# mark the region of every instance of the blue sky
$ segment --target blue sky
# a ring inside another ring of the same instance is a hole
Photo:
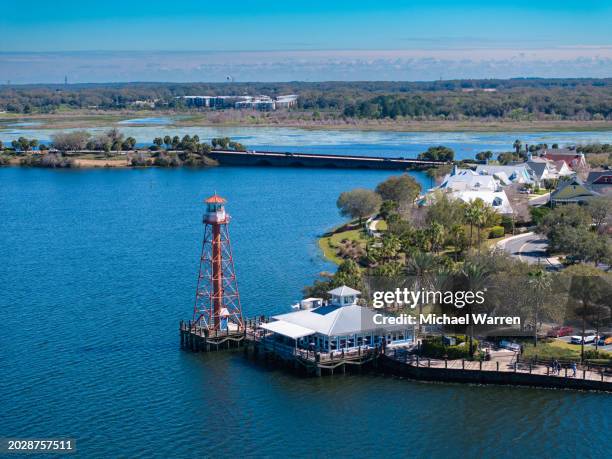
[[[0,78],[28,82],[43,76],[28,76],[22,67],[38,70],[37,64],[53,62],[82,81],[96,79],[95,73],[85,71],[101,59],[118,69],[117,78],[148,79],[146,68],[155,64],[148,53],[159,52],[170,65],[166,77],[172,78],[171,71],[179,63],[171,51],[191,52],[188,59],[201,59],[199,70],[210,61],[207,57],[209,52],[225,54],[215,57],[216,71],[209,68],[204,72],[213,80],[230,71],[248,74],[263,80],[274,80],[275,67],[293,59],[307,67],[320,66],[319,73],[305,72],[306,68],[284,76],[293,79],[325,79],[326,72],[336,75],[343,67],[350,71],[346,79],[370,79],[366,68],[374,59],[401,66],[408,60],[422,69],[426,79],[438,71],[430,61],[467,62],[462,72],[460,65],[454,72],[457,76],[496,74],[494,62],[503,62],[500,68],[510,76],[517,76],[503,69],[514,59],[524,63],[518,70],[554,73],[555,68],[568,77],[568,61],[582,61],[577,70],[590,76],[612,76],[612,1],[576,0],[486,1],[469,0],[405,1],[363,0],[255,1],[241,0],[219,1],[194,0],[164,1],[32,1],[2,0],[0,19]],[[196,71],[183,73],[174,80],[207,78]],[[56,79],[60,68],[50,71],[49,78]],[[259,66],[255,72],[253,65],[242,61],[256,62]],[[537,50],[529,59],[524,56],[531,50]],[[151,72],[157,77],[165,75],[155,70]]]

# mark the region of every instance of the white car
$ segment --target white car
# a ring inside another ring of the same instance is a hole
[[[571,337],[570,342],[573,344],[581,344],[583,341],[585,345],[586,344],[594,343],[597,336],[593,335],[587,335],[583,337],[577,335]]]

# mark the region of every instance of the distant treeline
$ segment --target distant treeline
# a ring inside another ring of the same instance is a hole
[[[19,113],[52,112],[60,108],[117,110],[135,107],[157,109],[190,110],[179,96],[192,95],[249,95],[266,94],[272,96],[291,93],[299,95],[298,106],[292,110],[325,113],[329,116],[343,118],[392,119],[399,118],[422,119],[506,118],[519,120],[542,119],[595,120],[612,119],[612,78],[604,79],[520,79],[498,80],[459,80],[424,82],[344,82],[232,83],[149,83],[0,86],[0,110]]]

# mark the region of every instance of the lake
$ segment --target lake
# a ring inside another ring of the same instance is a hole
[[[153,138],[168,135],[173,136],[198,135],[202,141],[209,141],[214,137],[230,137],[250,149],[263,150],[302,152],[414,157],[431,146],[445,145],[455,149],[457,159],[473,158],[476,153],[487,150],[498,152],[513,150],[512,145],[517,138],[528,144],[547,143],[550,147],[554,142],[561,145],[593,143],[612,143],[612,131],[556,132],[514,132],[510,133],[498,132],[442,132],[403,132],[332,130],[307,130],[295,128],[251,127],[175,127],[163,125],[169,118],[144,118],[120,121],[116,126],[126,135],[134,137],[140,146],[152,145]],[[0,125],[0,140],[7,143],[21,136],[38,139],[42,143],[49,144],[52,135],[58,130]],[[132,126],[120,123],[143,121],[150,124],[159,123],[161,126]],[[87,130],[94,134],[98,134],[114,126],[102,126]]]
[[[75,437],[80,455],[88,457],[231,457],[235,456],[310,457],[320,456],[461,457],[604,457],[609,454],[611,396],[607,394],[539,389],[420,383],[375,375],[352,375],[305,379],[246,360],[241,353],[193,354],[179,350],[178,319],[191,317],[202,233],[202,200],[215,191],[228,199],[227,210],[234,217],[230,229],[242,302],[246,315],[286,312],[321,271],[334,268],[320,256],[315,238],[341,221],[334,204],[340,192],[360,186],[371,188],[391,174],[383,171],[245,168],[109,170],[55,170],[0,168],[0,267],[2,326],[0,337],[0,437]],[[327,152],[354,148],[324,132]],[[369,142],[353,147],[383,152],[396,140],[386,140],[381,148]],[[471,133],[469,141],[457,139],[475,150],[482,149]],[[492,134],[489,144],[501,141]],[[425,176],[416,174],[417,179],[426,184]]]

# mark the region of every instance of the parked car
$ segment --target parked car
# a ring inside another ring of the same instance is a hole
[[[601,336],[598,341],[598,346],[603,346],[612,345],[612,335],[603,335],[605,336]]]
[[[554,338],[560,337],[567,336],[571,335],[574,331],[573,327],[567,326],[556,326],[558,327],[554,327],[547,332],[547,336],[550,337],[556,337]]]
[[[593,343],[595,342],[596,336],[594,335],[587,335],[583,337],[581,336],[576,335],[571,337],[570,342],[573,344],[582,344],[584,341],[584,344],[588,344]]]

